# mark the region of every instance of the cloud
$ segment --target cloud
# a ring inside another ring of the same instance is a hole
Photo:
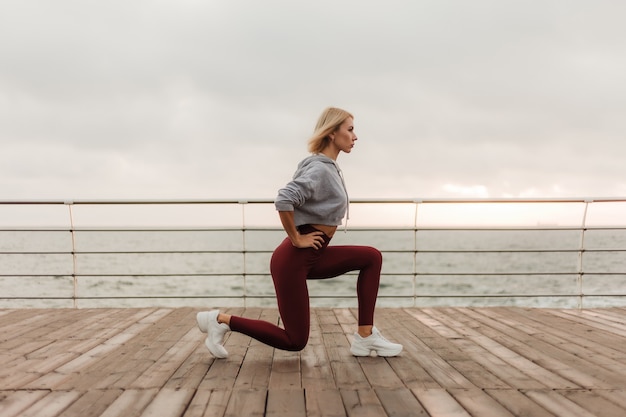
[[[626,5],[617,2],[501,1],[324,1],[304,3],[283,1],[149,1],[7,0],[0,5],[0,130],[2,187],[6,198],[57,196],[114,198],[135,196],[144,198],[253,196],[270,198],[290,177],[299,159],[306,155],[306,140],[321,109],[331,104],[353,111],[359,141],[353,154],[340,158],[353,197],[428,196],[465,196],[465,192],[503,196],[616,195],[626,189],[623,163],[626,98],[626,29],[622,23]]]

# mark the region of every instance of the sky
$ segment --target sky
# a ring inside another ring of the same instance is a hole
[[[0,199],[187,199],[272,198],[290,179],[299,161],[307,156],[306,143],[320,113],[326,106],[337,106],[353,112],[358,142],[351,153],[338,156],[352,198],[523,198],[626,197],[626,2],[619,0],[471,0],[343,0],[305,2],[281,0],[2,0],[0,7]]]

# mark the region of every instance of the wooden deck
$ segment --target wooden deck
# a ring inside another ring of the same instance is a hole
[[[626,308],[574,310],[505,308],[434,308],[378,309],[377,324],[389,339],[404,344],[405,351],[396,358],[354,358],[348,350],[356,322],[353,309],[313,309],[310,344],[298,353],[277,351],[240,334],[230,333],[225,344],[231,357],[215,361],[203,345],[203,336],[195,326],[195,308],[146,308],[138,309],[32,309],[0,310],[0,416],[162,416],[469,416],[615,416],[626,416]],[[229,309],[231,313],[278,322],[276,309]]]

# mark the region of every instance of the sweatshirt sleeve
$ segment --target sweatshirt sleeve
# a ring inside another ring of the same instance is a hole
[[[303,205],[308,199],[312,197],[314,193],[319,187],[322,173],[318,164],[313,164],[301,169],[297,170],[292,180],[285,187],[280,189],[275,200],[275,206],[277,211],[293,211],[295,207]]]

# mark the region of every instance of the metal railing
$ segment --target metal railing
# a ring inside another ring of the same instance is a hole
[[[221,306],[275,305],[269,270],[269,259],[274,248],[285,236],[279,227],[271,200],[164,200],[0,201],[0,307],[85,307],[162,305]],[[464,305],[503,305],[571,307],[626,305],[626,229],[622,214],[626,199],[616,198],[575,199],[361,199],[352,201],[352,214],[347,235],[338,230],[331,244],[367,244],[381,249],[385,260],[382,273],[379,306]],[[356,306],[354,287],[355,272],[332,281],[309,281],[312,305]],[[589,213],[595,207],[601,208],[594,216]]]

